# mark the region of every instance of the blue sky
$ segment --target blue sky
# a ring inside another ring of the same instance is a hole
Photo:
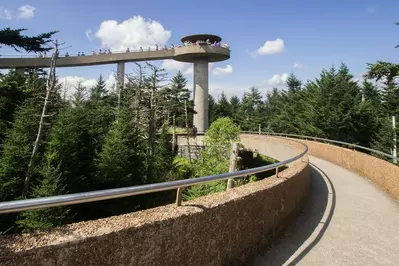
[[[399,0],[324,0],[246,1],[226,1],[218,0],[187,1],[176,0],[166,1],[126,0],[110,1],[40,0],[27,2],[18,0],[8,1],[0,2],[0,27],[27,28],[31,34],[54,30],[59,30],[57,37],[71,47],[65,50],[74,53],[81,51],[88,53],[103,46],[116,47],[136,46],[142,43],[155,42],[178,43],[182,36],[197,33],[213,33],[219,35],[231,46],[232,51],[230,60],[211,65],[211,74],[218,68],[223,75],[210,75],[210,88],[214,96],[224,90],[228,95],[241,93],[252,85],[258,86],[264,92],[275,86],[282,87],[287,73],[293,72],[302,80],[314,79],[322,69],[345,62],[356,77],[365,72],[367,63],[378,60],[397,61],[399,50],[393,47],[399,43],[399,26],[393,25],[398,20]],[[117,67],[113,65],[60,69],[58,76],[72,78],[80,77],[91,81],[102,74],[107,78]],[[190,88],[192,80],[188,65],[176,64],[167,61],[164,66],[169,67],[171,77],[178,68],[187,73]],[[1,54],[16,54],[13,50],[2,48]],[[267,41],[271,42],[263,49],[263,54],[256,53]],[[126,67],[127,72],[132,72],[134,65],[129,63]],[[26,4],[34,8],[17,10]],[[148,27],[150,20],[157,22]],[[87,30],[92,32],[87,39]],[[147,35],[150,28],[153,35]],[[127,35],[131,39],[123,40]]]

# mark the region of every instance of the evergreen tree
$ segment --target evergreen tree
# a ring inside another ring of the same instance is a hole
[[[316,114],[316,125],[323,133],[325,137],[336,140],[340,140],[353,143],[356,142],[356,129],[354,125],[354,107],[361,99],[359,98],[360,92],[359,86],[352,80],[353,76],[349,72],[348,68],[342,64],[338,70],[332,68],[328,71],[323,70],[319,79],[313,84],[318,87],[320,94],[317,100],[316,107],[318,111]]]
[[[217,104],[214,99],[212,95],[210,93],[208,96],[208,109],[209,123],[211,124],[218,118],[216,112]]]
[[[0,84],[0,152],[1,150],[1,144],[3,143],[6,131],[10,128],[14,119],[14,113],[18,105],[20,105],[26,97],[26,94],[23,89],[26,79],[25,77],[20,75],[16,71],[11,71],[5,75],[1,75]]]
[[[45,154],[43,162],[38,168],[39,180],[30,193],[30,198],[36,198],[60,195],[65,194],[65,187],[62,183],[60,170],[60,166],[55,164],[59,156],[54,152],[50,150]],[[21,213],[21,218],[17,222],[24,231],[29,231],[48,228],[61,225],[68,221],[70,217],[69,214],[69,209],[66,207],[54,207],[52,208],[46,208],[26,211]]]
[[[215,114],[218,118],[221,117],[231,117],[232,115],[231,107],[229,102],[227,99],[227,98],[223,91],[221,95],[221,96],[216,106],[215,110]]]
[[[240,120],[240,116],[241,114],[239,113],[240,103],[240,99],[235,95],[233,95],[230,99],[230,101],[231,115],[234,122],[234,123],[238,124]]]
[[[365,101],[368,101],[372,103],[377,107],[380,108],[381,100],[381,96],[379,92],[377,87],[367,80],[365,79],[362,84],[362,93]]]
[[[38,126],[38,121],[41,111],[41,100],[43,96],[44,88],[44,80],[36,75],[32,75],[27,81],[23,88],[26,98],[18,108],[17,106],[14,116],[14,121],[11,128],[7,130],[6,136],[4,140],[3,147],[0,158],[0,201],[6,201],[18,199],[22,196],[23,185],[32,149],[35,139]],[[15,214],[4,215],[0,221],[0,231],[7,231],[12,227],[15,220]],[[37,177],[35,174],[33,180]]]
[[[301,90],[302,86],[302,82],[292,73],[291,73],[288,78],[286,82],[288,90],[288,92],[293,93],[299,92]]]
[[[100,152],[103,141],[106,136],[111,124],[115,119],[115,105],[112,105],[112,101],[107,93],[106,86],[104,79],[100,76],[95,86],[91,88],[90,97],[87,102],[88,115],[90,123],[89,128],[89,133],[93,141],[94,149],[94,154]]]
[[[138,132],[133,122],[129,119],[130,115],[127,110],[121,110],[118,120],[114,122],[105,140],[101,151],[98,156],[96,163],[98,171],[98,176],[100,180],[100,188],[112,188],[135,185],[143,184],[145,179],[145,150],[143,140],[138,136]]]
[[[67,185],[67,190],[73,193],[86,191],[90,189],[90,177],[94,171],[93,167],[93,163],[95,152],[95,144],[90,133],[91,118],[86,99],[86,88],[79,83],[71,103],[66,104],[60,111],[56,121],[53,126],[50,138],[50,144],[58,156],[58,161],[61,162],[60,170]]]
[[[184,102],[191,103],[189,100],[190,94],[189,90],[186,88],[187,80],[182,73],[183,72],[178,71],[171,81],[171,85],[165,89],[166,98],[167,104],[168,113],[169,111],[168,123],[173,116],[175,116],[176,124],[175,126],[181,127],[185,127],[185,115]],[[189,116],[192,117],[193,112],[193,108],[192,104],[189,104],[188,109]]]
[[[160,182],[167,181],[170,170],[171,171],[173,160],[173,155],[171,151],[171,140],[170,135],[168,135],[166,126],[163,126],[161,132],[160,136],[158,138],[156,148],[156,153],[154,168],[155,166],[155,182]]]
[[[28,52],[43,52],[51,50],[51,48],[45,46],[51,41],[52,36],[58,31],[54,31],[37,35],[38,36],[26,36],[21,33],[27,29],[12,29],[7,27],[7,28],[0,29],[0,45],[9,46],[13,48],[17,51],[21,51],[18,49],[22,49]]]
[[[240,123],[243,130],[257,130],[259,124],[262,120],[262,116],[259,107],[263,104],[262,97],[258,89],[254,87],[251,87],[249,92],[245,92],[241,102],[241,107],[240,112],[242,115],[242,119]]]
[[[23,187],[23,181],[26,173],[29,160],[38,127],[38,120],[41,110],[41,105],[40,101],[44,91],[44,81],[39,77],[35,75],[28,80],[26,88],[24,89],[28,95],[26,100],[17,109],[15,113],[15,120],[11,129],[8,130],[0,159],[0,201],[12,200],[20,197]]]

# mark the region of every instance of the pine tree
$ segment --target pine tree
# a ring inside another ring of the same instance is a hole
[[[160,182],[167,181],[169,173],[172,167],[173,159],[173,155],[171,151],[171,142],[170,135],[167,134],[167,130],[166,126],[162,126],[161,133],[157,141],[156,150],[155,165],[154,163],[155,171],[155,177],[154,182]]]
[[[302,82],[292,73],[291,73],[288,78],[286,82],[288,90],[288,92],[293,93],[299,92],[301,90],[302,86]]]
[[[15,199],[21,196],[22,194],[24,176],[26,173],[31,152],[36,135],[38,125],[37,121],[41,111],[41,98],[43,95],[44,87],[43,80],[35,75],[30,78],[27,83],[27,87],[24,89],[28,95],[26,100],[17,109],[15,113],[15,119],[11,129],[8,130],[0,159],[0,201],[3,201]]]
[[[20,76],[17,72],[13,71],[9,71],[6,75],[1,75],[0,84],[0,151],[4,140],[6,131],[10,128],[14,119],[14,114],[17,106],[21,104],[26,97],[27,96],[23,89],[25,84],[26,80],[25,76]]]
[[[240,109],[240,100],[237,95],[233,95],[230,99],[229,104],[230,102],[231,117],[234,123],[238,124],[240,120],[240,117],[241,115],[239,111]]]
[[[240,112],[242,115],[242,120],[240,124],[243,130],[257,130],[259,124],[262,120],[262,116],[259,108],[263,104],[262,97],[258,89],[254,87],[251,87],[249,92],[245,92],[241,102],[241,108]]]
[[[143,141],[144,141],[139,135],[134,123],[130,118],[129,110],[121,110],[118,120],[113,123],[109,132],[104,141],[104,143],[96,161],[98,172],[98,176],[100,180],[100,188],[112,188],[135,185],[143,184],[145,177],[145,147]]]
[[[328,71],[323,71],[319,79],[313,84],[319,88],[320,94],[317,100],[316,107],[318,111],[316,114],[316,126],[321,129],[325,137],[336,140],[339,140],[352,143],[356,142],[356,129],[354,125],[354,107],[360,100],[360,87],[352,80],[353,76],[349,73],[349,69],[345,65],[341,65],[338,70],[332,68]]]
[[[49,33],[43,33],[36,36],[30,36],[22,35],[22,32],[27,29],[12,29],[8,27],[6,28],[0,29],[0,44],[14,48],[16,51],[20,51],[22,49],[28,52],[44,52],[53,49],[45,46],[50,42],[52,37],[58,31],[47,32]]]
[[[368,101],[372,103],[377,107],[380,107],[381,101],[381,96],[379,92],[377,87],[367,80],[365,79],[362,84],[362,93],[365,101]]]
[[[89,132],[93,141],[94,149],[94,154],[100,152],[103,141],[106,136],[109,129],[112,123],[115,119],[115,110],[109,95],[107,94],[106,85],[104,80],[101,75],[98,80],[96,85],[91,89],[90,96],[87,102],[88,116],[90,121]]]
[[[0,157],[0,201],[6,201],[20,199],[22,195],[23,186],[29,160],[35,139],[38,126],[37,122],[41,111],[41,100],[43,96],[44,88],[44,80],[35,74],[28,79],[23,89],[26,98],[20,106],[16,108],[14,116],[14,121],[11,128],[7,131]],[[7,231],[13,226],[15,219],[15,214],[4,215],[0,221],[0,231]],[[36,175],[33,176],[35,180]]]
[[[216,106],[215,114],[218,118],[221,117],[231,117],[232,115],[231,107],[229,102],[227,99],[227,98],[223,91],[221,95],[221,96]]]
[[[93,163],[95,152],[95,145],[90,132],[91,120],[86,98],[87,92],[86,88],[79,83],[71,103],[66,104],[60,111],[56,121],[52,127],[50,139],[50,144],[59,157],[57,161],[61,162],[60,170],[67,185],[67,190],[73,193],[86,191],[90,189],[90,177],[94,171],[93,167]]]
[[[211,124],[218,118],[216,112],[217,104],[214,99],[212,95],[210,93],[208,96],[208,109],[209,123]]]
[[[165,93],[167,102],[167,108],[170,113],[170,117],[175,116],[176,125],[174,126],[185,127],[185,117],[184,102],[189,101],[190,93],[188,89],[186,88],[187,80],[183,75],[182,72],[178,71],[171,81],[171,85],[165,89]],[[189,113],[193,114],[192,109],[192,105]],[[169,117],[168,122],[169,122]]]
[[[33,188],[29,196],[33,198],[47,197],[52,196],[61,195],[65,193],[65,186],[62,181],[62,176],[60,172],[60,164],[56,165],[58,155],[50,149],[46,153],[42,164],[38,168],[39,179],[37,183]],[[66,207],[55,207],[51,208],[46,208],[26,211],[21,213],[21,218],[17,222],[24,231],[29,231],[49,228],[61,225],[67,222],[70,218],[69,209]]]

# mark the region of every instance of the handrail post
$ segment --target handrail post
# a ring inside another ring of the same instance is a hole
[[[259,124],[258,134],[261,135],[261,124]]]
[[[177,189],[176,198],[176,206],[181,206],[182,201],[182,197],[183,189],[184,188],[180,187]]]
[[[278,179],[279,170],[279,167],[276,167],[276,169],[275,174]]]

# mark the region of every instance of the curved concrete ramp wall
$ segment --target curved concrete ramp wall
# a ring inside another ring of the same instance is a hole
[[[186,202],[181,206],[170,205],[109,218],[72,224],[41,233],[12,236],[0,238],[0,265],[174,265],[217,265],[242,264],[265,244],[270,243],[277,234],[298,215],[310,193],[309,167],[306,156],[281,173],[281,178],[273,177],[257,182],[238,187],[223,193],[218,193]],[[254,136],[254,140],[245,139],[252,145],[263,147],[273,141]],[[290,140],[277,146],[281,149],[293,150],[288,147]]]
[[[396,199],[399,199],[399,167],[393,164],[364,153],[329,144],[328,144],[313,141],[299,140],[309,146],[309,154],[326,160],[336,164],[367,178]]]

